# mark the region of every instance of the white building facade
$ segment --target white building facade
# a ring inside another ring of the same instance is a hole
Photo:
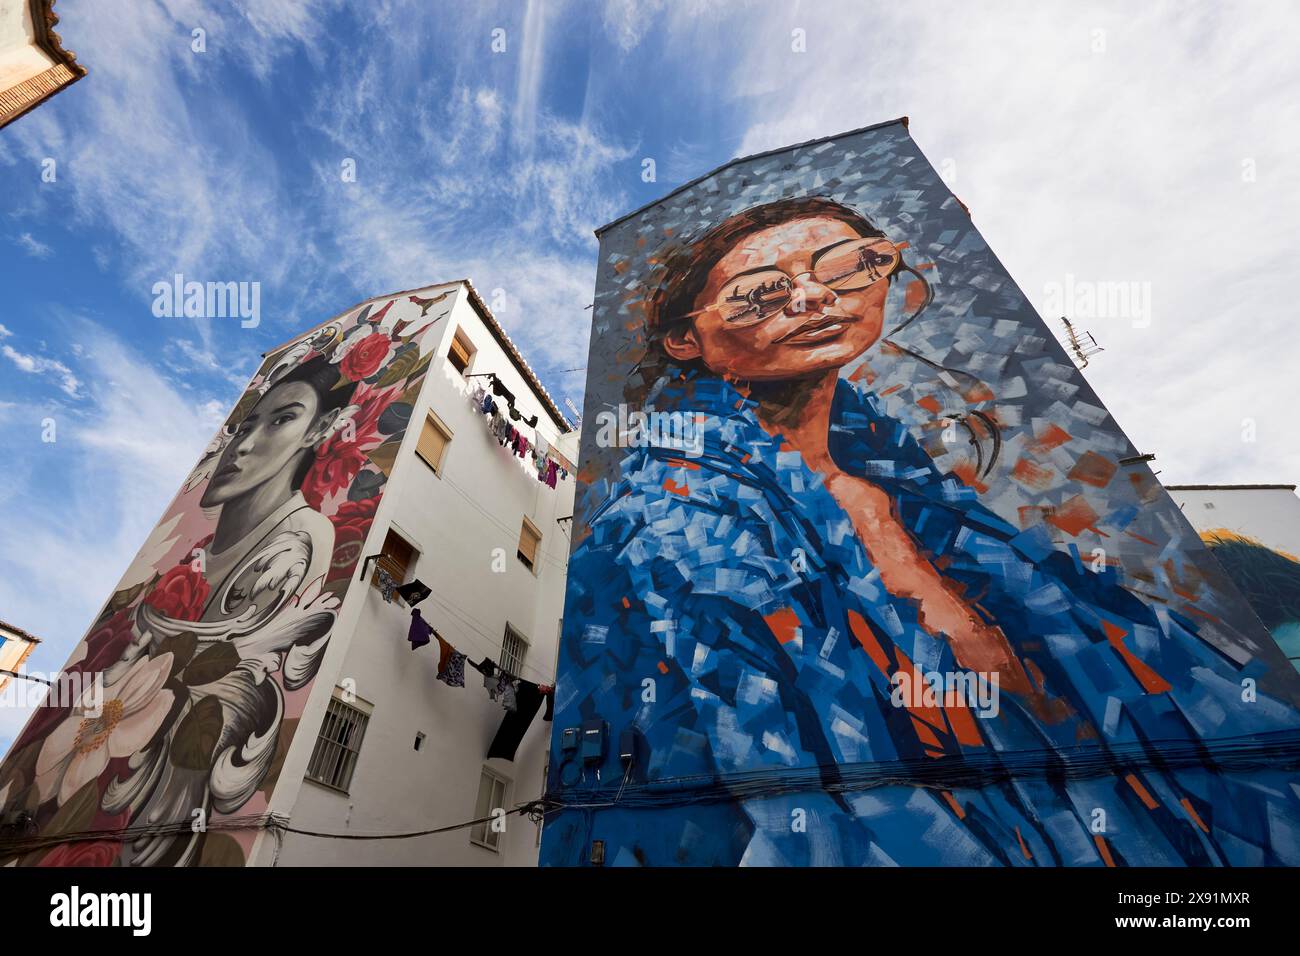
[[[553,685],[575,483],[572,474],[549,487],[489,431],[486,418],[469,400],[476,386],[497,382],[513,395],[524,432],[541,437],[571,463],[577,457],[577,436],[467,281],[450,286],[455,302],[435,333],[438,345],[362,554],[367,557],[409,546],[397,584],[420,580],[433,591],[418,607],[435,631],[474,662],[486,657],[537,684]],[[539,711],[512,760],[485,758],[506,712],[489,697],[480,674],[467,666],[464,687],[452,688],[437,679],[438,643],[413,650],[406,640],[411,612],[398,600],[387,604],[367,571],[355,573],[328,651],[270,803],[270,813],[287,818],[292,829],[341,834],[406,834],[456,825],[542,796],[551,726]],[[249,865],[536,865],[540,827],[522,815],[508,815],[501,823],[403,839],[349,840],[263,832],[250,856]],[[349,748],[355,753],[344,779],[326,779],[338,767],[328,727],[354,722]],[[450,290],[433,286],[412,294],[432,299]],[[537,538],[531,564],[524,552],[531,536]]]
[[[23,818],[25,838],[0,846],[0,866],[537,865],[540,825],[518,809],[543,796],[550,735],[548,690],[554,683],[573,506],[578,435],[467,280],[381,296],[359,304],[272,350],[68,661],[64,671],[96,676],[96,695],[39,707],[0,764],[0,811]],[[489,690],[479,669],[487,660],[512,676]],[[434,639],[413,647],[413,605]]]

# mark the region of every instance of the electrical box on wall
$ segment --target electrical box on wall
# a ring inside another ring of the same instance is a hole
[[[602,764],[605,758],[608,733],[608,726],[604,721],[597,718],[582,722],[582,731],[581,756],[584,764]]]

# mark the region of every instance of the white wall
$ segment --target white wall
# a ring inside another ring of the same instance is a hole
[[[466,395],[480,379],[463,380],[444,359],[457,326],[463,329],[477,350],[469,372],[496,371],[525,415],[538,414],[538,430],[572,461],[577,455],[577,432],[562,440],[538,399],[479,318],[462,286],[449,316],[364,553],[378,552],[391,523],[421,552],[411,572],[435,591],[420,607],[427,622],[476,662],[486,655],[498,661],[507,620],[531,642],[522,676],[537,683],[553,683],[571,523],[555,521],[572,515],[575,482],[572,476],[551,489],[489,435],[486,418],[471,408]],[[393,833],[429,829],[472,820],[484,757],[506,711],[487,697],[479,673],[467,667],[465,688],[451,688],[436,679],[437,643],[412,651],[406,640],[410,610],[384,602],[375,588],[354,582],[272,802],[272,810],[289,813],[293,827],[335,833]],[[255,862],[282,865],[535,865],[537,829],[525,816],[510,816],[499,853],[471,844],[469,829],[407,840],[339,841],[288,834],[276,855],[273,839],[260,840]],[[343,678],[355,680],[356,694],[373,708],[348,795],[301,780],[328,698]],[[540,709],[513,762],[493,759],[491,766],[510,780],[507,807],[540,796],[551,725],[543,720]],[[438,476],[414,453],[415,444],[428,408],[454,433]],[[544,533],[535,575],[515,557],[521,523],[525,514]],[[504,550],[504,573],[493,572],[493,549]],[[427,737],[418,753],[413,746],[418,731]]]
[[[1272,549],[1300,556],[1300,496],[1287,488],[1239,488],[1223,487],[1206,490],[1191,490],[1174,487],[1168,491],[1198,533],[1221,529],[1253,538]]]

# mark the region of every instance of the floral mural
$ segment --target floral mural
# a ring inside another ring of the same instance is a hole
[[[431,359],[426,333],[446,312],[429,314],[428,300],[403,297],[364,306],[269,355],[64,670],[102,677],[103,696],[38,708],[0,768],[0,791],[6,807],[28,809],[40,847],[0,858],[7,865],[167,866],[244,863],[256,835],[260,821],[328,643]]]

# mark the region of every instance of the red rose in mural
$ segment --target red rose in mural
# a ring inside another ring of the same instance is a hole
[[[356,441],[344,442],[336,435],[325,442],[317,451],[315,460],[304,479],[300,490],[309,506],[318,511],[325,498],[338,491],[347,488],[355,476],[367,462],[367,457]]]
[[[372,333],[359,341],[349,349],[340,364],[340,371],[352,381],[359,381],[368,377],[378,370],[383,364],[388,355],[392,342],[384,333]]]
[[[163,614],[174,619],[192,621],[199,620],[211,588],[201,574],[195,571],[186,563],[172,568],[159,580],[144,603],[156,609]]]
[[[36,866],[43,868],[66,867],[109,867],[116,861],[121,852],[122,842],[114,840],[102,840],[60,844],[44,856]],[[101,810],[96,815],[88,829],[97,832],[119,832],[127,827],[130,817],[129,810],[110,816]]]
[[[317,449],[316,458],[304,479],[300,490],[310,507],[319,510],[324,500],[336,492],[347,488],[367,461],[366,452],[383,441],[383,436],[378,429],[379,419],[400,393],[396,386],[379,391],[365,385],[359,386],[352,400],[357,410],[350,416],[351,428],[338,430]],[[344,439],[351,432],[350,440]]]
[[[359,502],[346,501],[331,518],[335,531],[335,543],[327,582],[347,577],[351,572],[360,556],[365,537],[373,520],[379,501],[379,494]]]

